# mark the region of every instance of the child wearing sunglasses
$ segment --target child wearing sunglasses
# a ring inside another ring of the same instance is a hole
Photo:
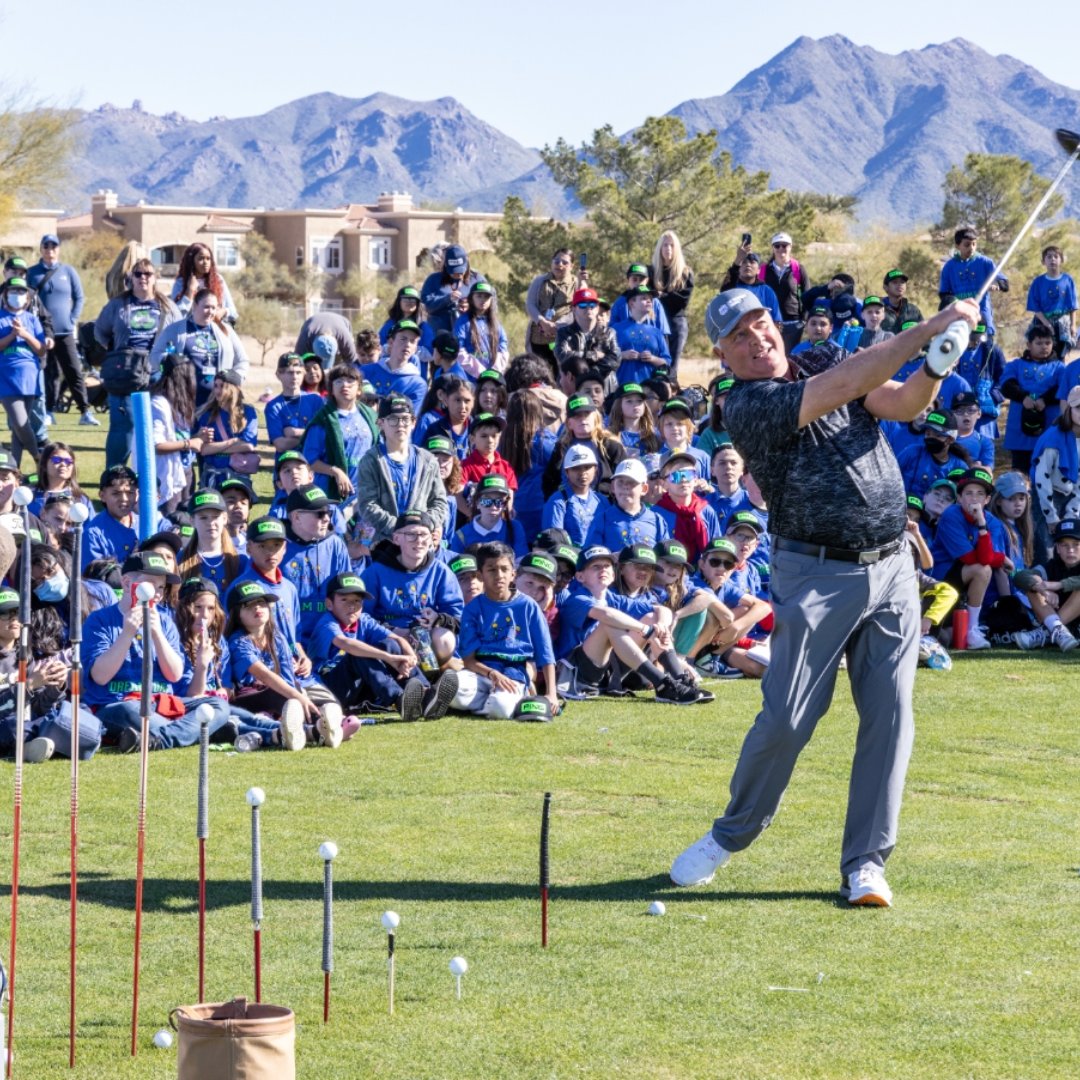
[[[690,561],[694,563],[711,538],[722,536],[721,523],[715,512],[695,490],[699,477],[696,459],[689,450],[675,451],[661,465],[661,485],[665,493],[655,505],[655,509],[667,523],[669,534],[686,547]]]
[[[458,552],[464,552],[473,545],[498,542],[509,545],[519,558],[528,553],[529,548],[522,528],[511,519],[511,491],[505,477],[496,473],[484,475],[474,488],[470,502],[472,520],[455,534],[453,549]]]

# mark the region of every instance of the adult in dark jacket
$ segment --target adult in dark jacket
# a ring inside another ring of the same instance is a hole
[[[442,269],[433,273],[426,278],[421,289],[422,302],[427,314],[427,322],[434,335],[441,330],[451,331],[461,308],[461,302],[467,297],[472,286],[478,281],[486,280],[483,276],[470,268],[467,253],[462,246],[454,244],[445,249]]]
[[[584,359],[593,371],[603,380],[615,370],[619,363],[620,355],[614,330],[600,323],[599,316],[598,296],[594,289],[585,288],[575,291],[573,298],[573,321],[558,328],[555,344],[555,357],[561,367],[565,361],[576,358]]]
[[[884,304],[885,316],[881,329],[895,334],[900,332],[906,324],[924,321],[924,316],[918,307],[905,297],[909,278],[900,268],[892,268],[884,275],[883,282],[884,294],[882,298]]]
[[[694,272],[686,263],[679,238],[672,230],[662,233],[653,252],[650,281],[664,310],[670,327],[669,346],[671,357],[670,372],[672,379],[676,381],[679,360],[689,334],[687,310],[694,287]]]
[[[53,411],[65,380],[82,417],[80,423],[91,426],[101,425],[90,409],[83,372],[76,346],[79,319],[85,302],[84,290],[78,274],[73,267],[61,263],[59,255],[60,242],[56,234],[46,234],[41,241],[39,262],[28,269],[26,282],[38,295],[42,304],[48,309],[52,321],[53,343],[49,350],[45,371],[45,406],[49,414]]]

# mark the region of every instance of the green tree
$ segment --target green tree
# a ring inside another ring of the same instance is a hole
[[[241,242],[242,267],[235,275],[234,279],[238,293],[250,300],[274,297],[294,300],[297,286],[294,276],[286,266],[276,259],[272,243],[258,232],[249,232]]]
[[[280,301],[263,297],[255,297],[240,301],[238,312],[239,316],[238,323],[245,335],[254,339],[261,350],[259,360],[260,366],[265,364],[267,354],[286,332],[286,312]]]
[[[26,207],[61,190],[69,172],[68,163],[73,140],[73,129],[78,117],[74,110],[55,108],[29,98],[25,92],[13,91],[0,100],[0,176],[3,180],[0,196],[0,228],[4,227],[16,213],[20,206]]]

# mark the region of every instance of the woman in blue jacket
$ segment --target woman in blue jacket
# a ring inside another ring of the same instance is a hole
[[[421,299],[427,313],[429,324],[434,334],[441,330],[452,331],[454,323],[460,311],[461,301],[466,298],[474,284],[485,279],[470,268],[465,248],[455,244],[445,248],[442,269],[428,276],[421,289]]]

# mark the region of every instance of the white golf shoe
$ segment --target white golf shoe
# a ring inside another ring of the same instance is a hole
[[[686,887],[708,884],[714,877],[716,870],[724,866],[730,858],[731,853],[716,843],[710,831],[676,857],[671,867],[670,874],[671,879],[677,886]]]
[[[868,906],[891,907],[893,894],[884,876],[883,869],[873,864],[867,864],[847,876],[846,880],[841,886],[840,892],[852,906]]]

